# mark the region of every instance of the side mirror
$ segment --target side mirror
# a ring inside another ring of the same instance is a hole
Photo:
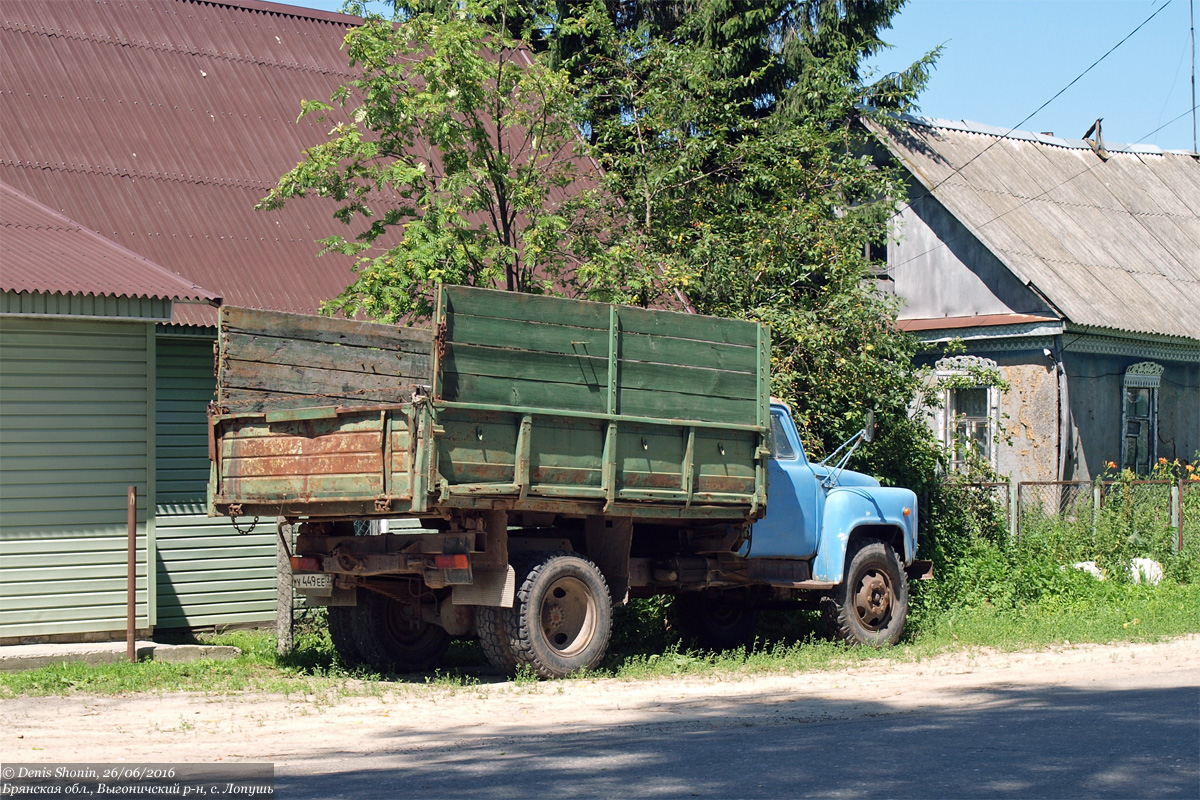
[[[872,443],[875,438],[875,431],[876,425],[874,409],[868,409],[864,426],[863,437],[863,441],[868,444]]]

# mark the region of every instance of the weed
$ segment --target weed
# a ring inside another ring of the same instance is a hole
[[[514,678],[514,685],[521,687],[529,687],[538,683],[538,676],[535,670],[529,664],[519,664],[516,670]]]

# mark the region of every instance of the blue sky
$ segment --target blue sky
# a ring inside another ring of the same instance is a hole
[[[1017,124],[1067,85],[1159,9],[1155,17],[1047,107],[1023,125],[1022,130],[1048,131],[1065,138],[1080,138],[1095,119],[1101,118],[1106,143],[1142,143],[1169,149],[1193,150],[1192,85],[1193,58],[1189,33],[1191,4],[1200,0],[910,0],[883,37],[895,47],[873,60],[880,74],[898,70],[940,44],[944,50],[929,86],[920,101],[920,114],[950,119],[966,119],[1008,129]],[[292,0],[289,4],[338,11],[342,0]]]

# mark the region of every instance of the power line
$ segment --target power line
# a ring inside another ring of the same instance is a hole
[[[1134,142],[1134,144],[1141,142],[1183,118],[1189,114],[1193,114],[1193,120],[1195,117],[1195,113],[1200,106],[1193,105],[1193,107],[1185,111],[1166,123],[1162,124],[1157,128]],[[1195,140],[1194,147],[1195,149]]]
[[[1049,99],[978,153],[928,189],[923,195],[904,205],[909,208],[912,204],[932,195],[933,191],[952,178],[1031,119],[1069,89],[1139,31],[1174,1],[1168,0],[1118,42]],[[1194,46],[1194,27],[1193,29],[1193,48]],[[892,216],[898,215],[902,208]]]
[[[1034,196],[1027,198],[1012,208],[996,215],[977,226],[975,230],[979,230],[1000,219],[1047,195],[1066,184],[1089,173],[1098,166],[1106,162],[1098,158],[1088,167]],[[895,265],[889,265],[889,268],[900,267],[962,239],[967,234],[960,234],[945,240],[939,241],[936,245],[923,252],[910,257]],[[1163,128],[1182,118],[1197,109],[1193,108],[1185,112],[1159,128],[1145,135],[1137,140],[1139,142],[1153,135]],[[909,206],[929,195],[925,195],[907,204]],[[974,236],[975,232],[967,229],[965,223],[963,227],[969,233]]]
[[[1190,27],[1190,31],[1192,50],[1192,67],[1191,78],[1192,100],[1193,106],[1192,110],[1193,130],[1193,152],[1200,152],[1197,148],[1197,133],[1196,110],[1197,106],[1196,97],[1196,66],[1195,45],[1194,0],[1190,0],[1189,5]]]

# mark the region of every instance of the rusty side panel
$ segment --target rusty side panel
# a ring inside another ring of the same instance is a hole
[[[224,504],[276,503],[295,508],[323,501],[366,500],[383,496],[404,497],[410,493],[407,423],[407,415],[374,409],[365,411],[343,410],[334,418],[269,422],[262,416],[217,419],[220,483],[215,501],[218,507]],[[385,462],[390,437],[392,458]]]

